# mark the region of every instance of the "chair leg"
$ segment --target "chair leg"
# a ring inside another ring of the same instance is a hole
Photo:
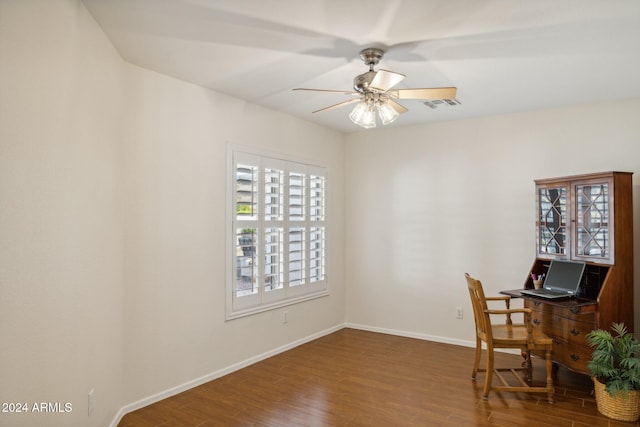
[[[493,371],[494,363],[494,356],[493,349],[489,344],[487,350],[487,355],[486,374],[484,387],[483,394],[483,400],[487,400],[491,388]]]
[[[474,364],[471,378],[474,382],[476,379],[477,373],[481,356],[482,346],[482,342],[480,338],[476,336],[476,347]]]
[[[532,365],[531,352],[527,348],[526,353],[526,363],[527,381],[530,382],[532,381],[532,376],[533,370]]]

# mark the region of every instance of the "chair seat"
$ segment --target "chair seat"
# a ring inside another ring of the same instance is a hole
[[[526,326],[523,324],[508,325],[496,324],[491,325],[493,340],[494,347],[513,348],[522,347],[526,347],[533,350],[532,345],[538,348],[542,348],[547,345],[552,345],[552,339],[545,334],[534,329],[533,332],[533,341],[529,340]]]

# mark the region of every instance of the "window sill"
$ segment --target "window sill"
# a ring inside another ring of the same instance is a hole
[[[318,298],[324,297],[329,295],[328,289],[324,289],[319,291],[284,300],[278,301],[270,304],[251,307],[232,311],[226,315],[226,320],[228,321],[272,310],[279,308],[296,304]]]

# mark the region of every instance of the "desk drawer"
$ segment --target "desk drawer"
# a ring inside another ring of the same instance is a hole
[[[582,346],[588,347],[586,335],[593,330],[595,326],[595,322],[581,322],[573,320],[567,319],[563,319],[565,320],[560,320],[561,324],[566,322],[566,326],[567,327],[563,326],[563,330],[565,334],[563,338],[565,338],[569,343]]]
[[[595,324],[595,321],[597,305],[595,304],[581,305],[583,306],[574,305],[560,306],[546,303],[536,300],[525,300],[525,307],[532,309],[532,311],[543,311],[555,315],[583,322],[591,322]]]
[[[591,359],[592,349],[586,346],[571,344],[566,341],[554,338],[553,351],[553,360],[560,362],[572,370],[584,373],[587,373],[587,365]]]
[[[587,366],[591,359],[592,350],[588,347],[571,344],[561,339],[555,338],[553,340],[552,360],[562,364],[574,371],[586,374],[588,373]],[[539,352],[532,352],[544,360],[545,355]]]
[[[579,321],[556,315],[550,313],[545,311],[532,311],[532,321],[534,328],[546,334],[551,337],[561,339],[572,344],[587,346],[586,334],[595,328],[595,322]]]

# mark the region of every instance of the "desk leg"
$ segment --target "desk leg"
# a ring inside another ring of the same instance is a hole
[[[546,378],[548,398],[549,404],[554,402],[553,398],[554,394],[553,377],[554,364],[551,359],[552,345],[548,345],[545,352],[546,370],[547,377]]]

